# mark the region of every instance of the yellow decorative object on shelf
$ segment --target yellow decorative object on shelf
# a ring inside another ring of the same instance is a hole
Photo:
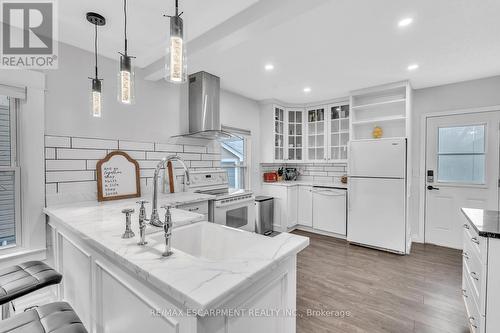
[[[382,137],[383,135],[383,131],[381,127],[377,126],[375,127],[374,128],[372,134],[373,138],[377,139]]]

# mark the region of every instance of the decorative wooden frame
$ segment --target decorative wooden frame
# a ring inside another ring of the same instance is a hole
[[[122,151],[114,151],[110,153],[104,158],[98,161],[96,166],[97,178],[97,196],[99,202],[105,201],[116,200],[139,197],[141,196],[140,181],[140,170],[138,162],[130,157],[128,154]],[[137,192],[132,194],[114,196],[104,197],[103,194],[102,166],[102,164],[109,161],[112,157],[118,155],[120,155],[124,157],[131,163],[135,165],[136,184]]]

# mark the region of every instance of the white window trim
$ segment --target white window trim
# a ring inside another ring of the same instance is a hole
[[[14,172],[15,196],[15,208],[14,206],[15,214],[15,244],[0,247],[0,254],[7,250],[15,248],[22,247],[23,243],[22,236],[22,226],[21,203],[21,179],[20,175],[21,171],[17,159],[18,154],[17,150],[18,146],[17,142],[19,126],[17,121],[19,109],[19,102],[17,98],[12,96],[8,96],[10,100],[9,103],[10,131],[10,140],[11,146],[10,157],[11,161],[10,166],[0,166],[0,171]]]
[[[0,69],[0,87],[12,87],[20,96],[11,96],[19,99],[18,104],[17,124],[18,128],[17,137],[17,159],[18,163],[21,189],[20,193],[20,216],[19,220],[21,225],[17,230],[22,232],[16,237],[16,247],[0,250],[0,265],[11,265],[30,260],[44,260],[46,256],[46,217],[43,212],[45,203],[44,126],[45,84],[46,75],[40,72],[25,70],[16,70]]]
[[[251,189],[251,173],[248,166],[252,165],[252,153],[251,155],[252,148],[251,133],[250,131],[227,126],[223,126],[224,129],[230,132],[241,136],[244,142],[244,163],[240,165],[235,165],[236,173],[244,171],[244,180],[245,184],[244,189]],[[223,165],[222,168],[226,168]]]

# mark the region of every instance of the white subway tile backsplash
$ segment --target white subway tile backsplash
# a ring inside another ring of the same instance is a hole
[[[55,183],[45,184],[45,189],[46,195],[52,195],[57,193],[57,184]]]
[[[86,161],[84,160],[47,160],[46,163],[46,170],[49,171],[55,171],[76,170],[85,170],[86,168]]]
[[[55,147],[70,148],[71,146],[71,140],[69,137],[53,136],[46,136],[45,139],[45,146],[48,147]]]
[[[89,192],[93,193],[93,192],[97,193],[97,182],[95,181],[82,181],[80,182],[76,182],[60,183],[58,186],[58,192],[61,193],[74,193]]]
[[[119,140],[119,147],[117,147],[121,150],[133,150],[144,151],[148,150],[152,151],[156,148],[154,148],[154,143],[148,142],[141,142],[129,141]]]
[[[208,168],[212,167],[212,161],[191,161],[191,167],[196,168]]]
[[[101,149],[118,149],[118,140],[93,139],[91,138],[71,138],[72,145],[70,146],[73,148],[80,148]]]
[[[178,153],[177,155],[181,157],[182,159],[187,160],[201,160],[201,154],[189,153]]]
[[[122,150],[126,153],[133,159],[140,160],[145,160],[146,158],[146,152],[144,151],[136,151]]]
[[[321,182],[325,181],[330,182],[340,182],[340,177],[346,174],[347,170],[347,164],[339,163],[299,163],[301,164],[294,163],[290,164],[268,163],[261,163],[261,173],[264,172],[277,170],[280,167],[289,168],[296,168],[299,172],[298,180]]]
[[[55,159],[56,157],[56,152],[55,148],[45,148],[45,159]]]
[[[86,160],[86,169],[89,170],[96,170],[96,166],[99,160]]]
[[[57,159],[101,159],[105,157],[108,151],[104,150],[82,149],[71,149],[57,148]]]
[[[215,160],[220,160],[221,156],[218,154],[203,154],[201,156],[203,161],[204,160],[210,160],[214,161]]]
[[[147,160],[151,160],[158,161],[167,156],[171,154],[164,152],[152,152],[148,151],[147,153],[146,151],[146,158]]]
[[[157,160],[140,160],[138,161],[140,169],[155,169],[159,161]]]
[[[141,169],[140,172],[140,177],[143,178],[153,177],[154,173],[154,170],[156,169]]]
[[[95,171],[46,171],[46,182],[49,183],[70,182],[74,181],[91,180],[95,180]]]
[[[198,146],[184,145],[184,152],[189,153],[206,153],[207,151],[207,147],[203,146]]]
[[[172,152],[183,152],[183,146],[181,145],[169,144],[159,143],[155,143],[155,151]]]
[[[140,167],[141,185],[141,192],[146,193],[151,191],[153,173],[158,161],[168,155],[177,154],[184,159],[188,167],[196,169],[208,169],[220,167],[220,143],[214,143],[204,146],[194,144],[188,145],[167,144],[126,140],[115,140],[74,137],[54,136],[46,136],[45,140],[46,168],[46,182],[47,202],[51,204],[61,202],[67,202],[83,200],[93,200],[96,196],[97,187],[95,171],[97,162],[110,152],[119,149],[126,152],[132,158],[138,161]],[[175,173],[176,191],[183,190],[184,170],[179,163],[173,162]],[[160,175],[160,184],[163,184],[164,171]]]

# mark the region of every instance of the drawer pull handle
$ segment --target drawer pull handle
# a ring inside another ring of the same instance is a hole
[[[463,224],[463,227],[466,229],[470,229],[469,225],[467,224]]]
[[[469,260],[470,258],[467,252],[463,252],[462,256],[466,259]]]
[[[199,207],[195,208],[189,208],[188,211],[195,211],[199,210]]]
[[[476,272],[471,272],[470,274],[472,278],[478,281],[479,279],[479,278]]]
[[[477,328],[477,325],[475,323],[475,319],[472,315],[470,318],[469,316],[469,321],[472,327]]]
[[[470,239],[472,240],[471,241],[474,243],[478,244],[479,245],[480,244],[479,240],[475,237],[474,237]]]
[[[468,292],[464,289],[462,289],[462,295],[467,298],[468,298],[467,293]]]

